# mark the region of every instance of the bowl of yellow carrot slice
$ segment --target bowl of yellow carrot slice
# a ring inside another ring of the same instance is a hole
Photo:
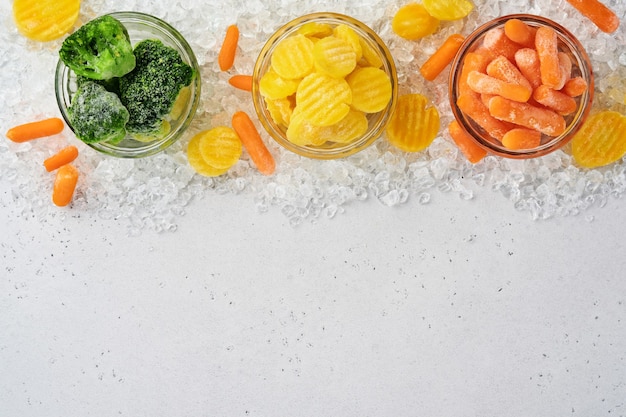
[[[319,159],[332,159],[345,157],[361,150],[372,144],[383,132],[396,105],[398,85],[396,69],[392,56],[384,43],[375,32],[363,23],[351,17],[335,13],[322,12],[302,16],[289,22],[277,30],[268,40],[258,56],[253,73],[252,94],[255,109],[262,125],[272,138],[285,148],[303,156]]]
[[[471,142],[491,154],[518,159],[532,158],[547,154],[566,145],[581,127],[588,115],[592,105],[594,86],[592,66],[583,46],[567,29],[555,22],[539,16],[518,14],[500,17],[481,26],[466,38],[452,63],[449,82],[449,99],[455,119],[450,126],[450,134],[458,141]]]

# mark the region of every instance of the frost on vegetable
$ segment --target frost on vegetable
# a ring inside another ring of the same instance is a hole
[[[112,78],[108,79],[98,80],[94,80],[83,76],[77,75],[76,82],[79,87],[86,82],[94,82],[104,87],[108,91],[114,93],[119,96],[119,78],[117,77]]]
[[[134,52],[137,61],[134,70],[123,76],[119,79],[120,99],[124,106],[128,109],[130,116],[126,129],[134,137],[139,140],[149,140],[166,135],[170,129],[169,118],[180,91],[189,85],[196,74],[192,68],[184,62],[177,51],[158,40],[149,39],[136,44]]]
[[[124,25],[116,19],[108,15],[104,15],[87,23],[65,39],[59,52],[60,59],[73,71],[78,75],[97,80],[103,80],[121,76],[131,71],[135,66],[135,60],[128,32]]]
[[[122,104],[118,96],[114,93],[108,91],[102,86],[94,82],[85,81],[81,84],[76,92],[68,109],[68,116],[72,127],[77,137],[87,143],[91,143],[107,141],[113,143],[123,140],[126,135],[126,125],[129,119],[129,112]]]

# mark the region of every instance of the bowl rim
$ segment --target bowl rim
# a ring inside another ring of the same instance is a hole
[[[146,24],[159,30],[158,38],[162,40],[165,35],[169,44],[174,44],[182,59],[194,69],[194,76],[190,85],[192,89],[191,99],[187,106],[187,111],[182,122],[162,139],[147,142],[135,141],[142,146],[128,148],[102,142],[89,143],[83,142],[91,148],[106,155],[123,158],[141,158],[151,156],[163,151],[178,141],[190,125],[196,114],[200,102],[201,90],[201,79],[200,68],[195,54],[191,46],[180,32],[170,24],[160,18],[143,12],[131,11],[118,11],[102,14],[111,16],[121,21],[128,31],[127,24],[131,23]],[[74,74],[69,67],[59,58],[55,70],[55,92],[57,105],[63,118],[70,130],[74,131],[68,116],[68,105],[71,101],[71,94],[69,90],[70,77]]]
[[[290,20],[276,29],[263,45],[254,65],[253,73],[252,94],[253,105],[258,118],[262,126],[272,139],[286,149],[299,155],[315,159],[334,159],[347,157],[368,147],[381,137],[396,105],[399,90],[397,70],[394,58],[386,44],[378,34],[365,23],[353,17],[341,13],[325,11],[309,13]],[[378,119],[368,128],[368,132],[359,139],[345,145],[326,148],[296,145],[286,138],[283,131],[271,121],[259,90],[259,81],[262,74],[264,63],[268,63],[271,58],[271,53],[279,41],[293,34],[299,27],[308,22],[321,20],[338,24],[345,23],[357,28],[361,32],[359,36],[367,35],[366,41],[374,47],[383,62],[383,68],[389,76],[391,83],[392,96],[387,106],[380,112],[372,114]]]
[[[515,159],[526,159],[542,156],[561,148],[571,141],[576,132],[581,128],[592,109],[595,85],[592,63],[585,49],[579,40],[565,27],[551,19],[533,14],[518,13],[501,16],[493,19],[479,26],[470,33],[461,45],[451,64],[448,85],[448,93],[449,102],[454,118],[463,130],[472,137],[477,145],[494,155]],[[549,26],[555,29],[561,44],[565,44],[577,61],[577,66],[587,83],[587,90],[580,96],[577,110],[568,124],[564,133],[535,148],[518,150],[508,149],[503,146],[496,146],[492,141],[486,140],[456,105],[457,93],[457,83],[463,63],[462,59],[474,44],[490,29],[503,26],[509,19],[519,19],[530,24]]]

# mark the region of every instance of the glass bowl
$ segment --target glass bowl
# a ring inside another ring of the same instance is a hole
[[[389,121],[396,104],[398,91],[398,85],[396,67],[392,56],[382,39],[371,29],[363,23],[351,17],[340,14],[328,12],[322,12],[304,15],[291,21],[280,28],[270,37],[263,47],[255,63],[253,75],[252,93],[254,108],[263,127],[273,139],[285,148],[302,156],[318,159],[334,159],[348,156],[366,148],[380,137]],[[260,90],[260,80],[270,69],[272,56],[278,45],[285,39],[296,34],[303,26],[312,27],[319,24],[334,28],[340,25],[345,25],[352,29],[359,37],[364,48],[373,53],[382,64],[379,68],[383,70],[390,80],[391,88],[391,96],[385,107],[381,111],[366,114],[368,124],[366,132],[362,135],[346,143],[327,141],[319,145],[303,145],[295,144],[287,138],[287,127],[283,124],[279,124],[273,119]]]
[[[135,140],[129,135],[117,144],[102,142],[87,144],[92,148],[107,155],[124,158],[139,158],[155,154],[164,150],[180,139],[182,135],[189,126],[196,112],[199,103],[201,88],[200,72],[197,60],[191,47],[180,33],[167,23],[156,17],[138,12],[117,12],[109,14],[120,21],[127,28],[132,45],[146,39],[157,39],[176,50],[180,55],[183,61],[194,69],[195,75],[189,87],[190,92],[188,101],[177,119],[170,121],[171,130],[165,137],[147,142]],[[76,74],[60,60],[57,64],[55,76],[55,87],[56,99],[63,118],[69,127],[72,128],[68,115],[68,110],[73,96],[77,89]]]
[[[476,143],[490,153],[496,155],[509,158],[525,159],[541,156],[554,151],[566,145],[580,128],[586,119],[592,106],[594,87],[594,80],[592,68],[589,58],[580,42],[566,29],[555,22],[543,17],[526,14],[515,14],[500,17],[486,23],[479,27],[467,37],[452,62],[449,80],[449,99],[453,115],[460,126]],[[549,27],[555,30],[558,40],[558,50],[567,54],[572,62],[572,77],[581,76],[587,83],[587,89],[582,95],[575,97],[576,105],[576,110],[565,117],[566,125],[565,131],[557,136],[551,136],[543,135],[539,146],[525,149],[510,149],[502,145],[500,141],[489,134],[460,110],[456,103],[459,96],[459,84],[466,55],[480,47],[486,34],[493,29],[501,29],[509,19],[518,19],[535,28],[544,27]]]

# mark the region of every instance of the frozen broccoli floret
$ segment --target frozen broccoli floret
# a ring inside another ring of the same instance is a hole
[[[73,71],[78,75],[97,80],[104,80],[121,76],[131,71],[135,66],[135,58],[127,29],[121,22],[109,15],[105,15],[88,22],[64,40],[59,53],[61,60]]]
[[[134,70],[120,78],[120,99],[130,114],[130,119],[126,127],[128,132],[132,135],[143,140],[161,137],[169,132],[169,124],[168,117],[181,90],[190,84],[196,74],[192,67],[185,63],[177,51],[158,40],[149,39],[138,43],[135,47],[136,65]]]
[[[77,137],[86,143],[107,142],[116,143],[122,140],[126,135],[125,126],[129,119],[129,112],[123,105],[116,94],[108,91],[102,86],[95,82],[83,81],[79,87],[72,99],[71,105],[68,109],[68,117],[73,130]]]
[[[119,78],[117,77],[112,78],[108,79],[98,80],[94,80],[87,77],[82,76],[78,75],[76,79],[77,86],[80,87],[83,83],[88,82],[94,82],[104,87],[107,91],[112,92],[119,96]]]

